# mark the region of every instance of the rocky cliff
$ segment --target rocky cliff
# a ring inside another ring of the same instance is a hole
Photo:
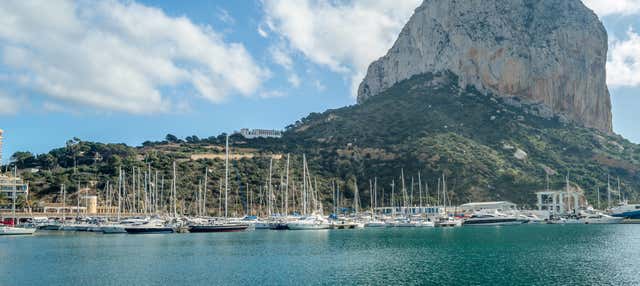
[[[393,46],[386,55],[370,65],[365,78],[359,87],[358,96],[359,103],[414,75],[431,72],[450,71],[457,75],[461,86],[472,85],[481,90],[503,97],[515,97],[533,103],[542,103],[558,114],[585,126],[608,132],[612,131],[610,98],[606,84],[605,67],[607,48],[607,35],[603,26],[594,13],[578,0],[425,0],[407,23]]]

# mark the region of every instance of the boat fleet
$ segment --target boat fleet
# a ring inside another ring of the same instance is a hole
[[[345,191],[340,191],[340,185],[332,182],[332,207],[330,215],[324,215],[325,209],[316,178],[309,171],[306,156],[302,156],[302,177],[298,185],[289,183],[289,156],[286,157],[286,167],[281,175],[278,193],[274,190],[273,177],[273,158],[269,164],[269,171],[264,188],[260,189],[259,211],[252,209],[256,204],[247,187],[244,215],[230,214],[229,209],[238,209],[237,195],[235,208],[229,206],[229,145],[227,136],[224,180],[220,180],[217,216],[210,216],[211,210],[207,204],[208,168],[196,192],[191,214],[178,213],[178,203],[176,181],[176,162],[173,163],[173,177],[169,194],[164,194],[164,177],[158,182],[158,172],[153,173],[149,164],[148,170],[133,169],[128,185],[127,174],[120,168],[117,185],[105,184],[105,204],[116,211],[91,217],[80,213],[80,195],[78,190],[76,214],[65,213],[66,195],[65,185],[61,185],[62,213],[52,219],[44,218],[32,219],[24,224],[15,224],[15,191],[13,196],[12,221],[7,224],[0,224],[0,235],[30,235],[39,232],[88,232],[108,234],[148,234],[238,232],[253,230],[313,230],[383,228],[447,228],[487,226],[504,226],[530,224],[619,224],[626,218],[635,219],[640,218],[640,205],[619,204],[607,213],[591,209],[581,210],[574,208],[572,213],[563,213],[526,211],[500,207],[500,203],[516,204],[505,202],[476,203],[473,210],[459,211],[458,206],[453,207],[447,191],[446,175],[438,178],[435,196],[429,196],[429,184],[422,184],[421,173],[417,174],[417,190],[412,176],[409,188],[405,184],[404,169],[400,170],[400,188],[396,192],[396,182],[392,180],[389,193],[379,192],[377,178],[369,181],[369,207],[363,211],[357,181],[353,181],[351,202],[344,203]],[[183,200],[180,211],[185,212]]]

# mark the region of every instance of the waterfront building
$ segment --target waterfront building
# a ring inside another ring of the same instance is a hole
[[[557,214],[577,213],[579,210],[587,208],[588,204],[584,195],[581,191],[571,190],[555,191],[550,190],[546,191],[542,191],[536,192],[538,211],[548,211]]]
[[[84,206],[68,205],[64,205],[61,203],[48,203],[43,205],[41,210],[38,208],[34,209],[34,211],[41,211],[46,214],[59,214],[64,213],[67,215],[72,215],[80,213],[81,214],[85,214],[88,207]]]
[[[420,215],[424,214],[427,216],[439,216],[444,213],[444,208],[440,206],[425,206],[421,207],[415,206],[417,207],[381,207],[375,208],[376,213],[387,215]]]
[[[20,178],[15,176],[7,175],[0,174],[0,194],[4,195],[4,196],[9,198],[13,196],[13,193],[15,190],[16,196],[24,194],[24,195],[28,194],[29,190],[29,186],[24,180]]]
[[[278,130],[256,129],[254,129],[242,128],[238,133],[242,135],[244,137],[248,139],[261,138],[278,138],[282,137],[282,131]]]

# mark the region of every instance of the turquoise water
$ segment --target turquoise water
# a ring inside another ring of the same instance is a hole
[[[640,225],[526,225],[505,227],[466,227],[454,229],[380,229],[313,231],[255,231],[239,233],[144,235],[58,234],[0,238],[0,285],[257,285],[341,285],[362,284],[387,285],[391,284],[430,285],[640,285]]]

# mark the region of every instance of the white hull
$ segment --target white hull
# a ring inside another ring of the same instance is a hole
[[[417,224],[412,222],[406,222],[404,223],[395,223],[394,226],[397,227],[417,227]]]
[[[415,226],[420,227],[435,227],[435,223],[430,221],[423,221],[425,222],[420,222]]]
[[[615,217],[607,215],[598,215],[594,216],[588,216],[582,219],[583,220],[585,224],[621,224],[624,219],[624,217]]]
[[[617,218],[607,219],[585,219],[585,224],[619,224],[625,219],[623,218],[619,218],[615,217]]]
[[[367,228],[375,228],[386,227],[386,223],[384,222],[370,222],[363,225]]]
[[[317,230],[330,229],[331,225],[327,223],[288,223],[288,226],[290,230]]]
[[[4,226],[0,227],[0,236],[9,235],[31,235],[35,233],[36,229],[34,228],[25,228],[13,227]]]
[[[462,225],[462,221],[460,220],[447,220],[439,222],[435,225],[438,227],[461,227]]]
[[[518,225],[523,224],[523,221],[509,221],[507,222],[499,222],[485,223],[467,224],[465,222],[465,226],[497,226],[514,225]]]

